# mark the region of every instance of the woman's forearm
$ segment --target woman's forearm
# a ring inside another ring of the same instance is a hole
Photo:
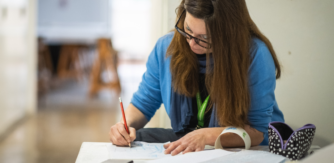
[[[131,103],[125,111],[126,118],[128,126],[135,128],[137,130],[144,127],[147,123],[148,122],[146,118],[142,112],[133,105]]]
[[[244,141],[237,135],[233,133],[225,133],[220,137],[221,141],[221,145],[224,147],[241,147],[245,146]],[[226,127],[218,127],[216,128],[206,128],[202,129],[205,134],[207,135],[206,140],[207,140],[206,144],[211,145],[213,146],[217,138],[225,128]],[[263,133],[247,125],[246,125],[244,129],[249,135],[251,139],[251,146],[255,146],[260,144],[263,140]]]

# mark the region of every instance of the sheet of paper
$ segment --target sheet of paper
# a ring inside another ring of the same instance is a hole
[[[271,163],[280,163],[285,162],[286,158],[282,156],[273,154],[269,152],[265,151],[245,150],[241,150],[243,151],[233,153],[233,154],[228,155],[219,157],[209,160],[205,161],[205,163],[243,163],[247,162],[266,163],[270,162]]]
[[[269,147],[267,146],[253,146],[255,147],[250,147],[249,151],[250,150],[254,150],[263,151],[269,151]],[[244,148],[225,148],[223,149],[229,151],[234,152],[239,152],[245,150]]]
[[[108,159],[108,146],[112,143],[105,143],[87,142],[83,142],[80,149],[78,156],[76,160],[76,163],[86,163],[97,162],[99,163],[104,161]]]
[[[127,159],[137,160],[135,159],[142,160],[148,160],[161,158],[171,156],[169,155],[165,155],[164,152],[165,150],[163,146],[166,143],[148,143],[136,141],[131,144],[132,145],[131,149],[130,147],[121,147],[113,145],[108,146],[109,152],[109,159],[124,159],[129,160]]]
[[[181,154],[176,156],[168,157],[160,159],[149,161],[147,162],[150,163],[164,163],[181,162],[186,162],[197,163],[202,162],[213,159],[219,157],[224,156],[235,153],[219,149],[215,149],[217,150],[208,150],[197,152],[193,152],[185,154]]]

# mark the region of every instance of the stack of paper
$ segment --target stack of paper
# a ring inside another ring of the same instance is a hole
[[[215,149],[217,150],[209,150],[198,152],[193,152],[185,154],[181,154],[176,156],[168,157],[161,159],[149,161],[148,163],[166,163],[181,162],[185,162],[198,163],[208,161],[214,158],[221,157],[231,154],[235,153],[219,149]]]
[[[265,163],[271,162],[269,163],[278,163],[285,162],[286,158],[285,157],[273,154],[266,151],[244,150],[243,150],[239,152],[232,152],[224,150],[218,149],[214,150],[210,150],[198,152],[195,152],[187,154],[164,158],[156,160],[148,161],[148,163],[160,163],[181,162],[203,163],[244,163],[248,162]]]
[[[243,151],[237,152],[226,156],[222,156],[203,162],[206,163],[256,163],[280,163],[285,162],[286,158],[282,156],[270,153],[271,152],[263,151],[245,150],[241,150]]]

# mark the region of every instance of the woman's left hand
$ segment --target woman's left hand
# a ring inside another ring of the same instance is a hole
[[[200,151],[204,150],[206,143],[206,135],[209,133],[205,133],[205,129],[199,129],[186,134],[185,136],[178,140],[174,142],[167,144],[164,145],[165,150],[165,154],[170,154],[173,156],[178,154],[183,151],[183,154],[190,152]]]

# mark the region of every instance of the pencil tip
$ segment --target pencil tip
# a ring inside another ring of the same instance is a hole
[[[121,97],[119,97],[119,101],[122,102]]]

